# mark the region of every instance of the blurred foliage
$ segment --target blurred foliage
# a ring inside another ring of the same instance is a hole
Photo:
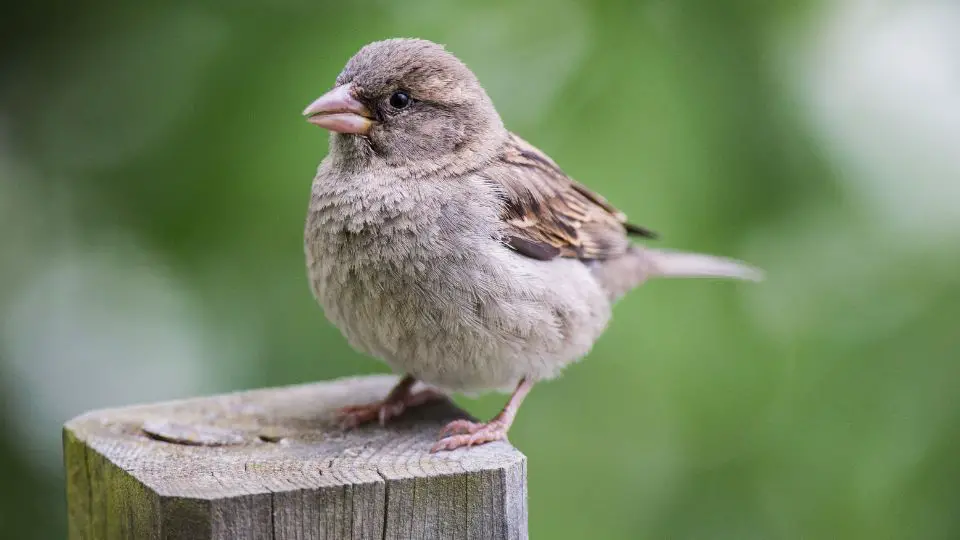
[[[364,43],[387,37],[418,36],[444,43],[478,73],[511,129],[545,150],[573,176],[601,192],[638,222],[662,233],[665,245],[742,257],[767,269],[770,278],[760,286],[701,281],[651,283],[621,301],[608,332],[585,360],[531,393],[510,436],[529,457],[530,523],[532,538],[959,538],[960,397],[952,390],[960,372],[957,189],[960,165],[952,153],[931,151],[960,132],[960,80],[935,63],[942,42],[910,36],[960,34],[960,16],[944,2],[681,0],[480,3],[207,0],[131,3],[97,0],[68,3],[45,1],[12,7],[0,24],[0,238],[4,252],[0,275],[0,535],[6,538],[62,538],[65,525],[58,436],[61,422],[90,408],[252,387],[303,382],[387,368],[350,350],[313,301],[306,284],[301,235],[310,179],[326,148],[326,135],[301,120],[299,110],[330,85],[346,60]],[[871,36],[887,36],[902,55],[871,71]],[[505,398],[494,395],[460,401],[479,417],[494,414]],[[910,153],[912,141],[928,141],[922,160]]]

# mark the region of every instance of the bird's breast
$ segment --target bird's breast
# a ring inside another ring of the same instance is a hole
[[[547,262],[530,260],[507,249],[498,238],[498,218],[483,201],[486,193],[422,188],[405,192],[364,189],[355,194],[329,184],[320,189],[315,185],[306,226],[305,246],[311,286],[328,319],[337,326],[355,348],[381,359],[395,368],[447,389],[462,390],[507,388],[523,377],[546,378],[587,351],[609,317],[609,304],[585,265],[573,260]]]

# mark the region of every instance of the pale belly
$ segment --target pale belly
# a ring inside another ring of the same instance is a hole
[[[540,380],[554,377],[567,365],[586,355],[610,318],[610,303],[587,267],[575,260],[534,261],[504,249],[492,249],[494,255],[453,257],[400,264],[373,262],[362,255],[319,258],[309,268],[314,293],[330,321],[337,326],[354,347],[383,361],[394,369],[451,392],[511,391],[521,378]]]

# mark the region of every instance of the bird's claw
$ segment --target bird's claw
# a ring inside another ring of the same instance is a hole
[[[442,399],[447,396],[437,391],[429,388],[398,399],[388,399],[368,404],[342,407],[336,411],[335,415],[342,429],[351,429],[370,422],[377,421],[381,426],[385,426],[388,421],[399,416],[409,408],[415,407],[431,401]]]
[[[335,416],[341,429],[351,429],[374,420],[380,415],[380,411],[385,409],[382,402],[378,402],[364,405],[343,407],[339,409],[335,412]]]
[[[487,423],[478,423],[461,419],[450,422],[440,433],[441,439],[434,444],[430,451],[432,454],[441,450],[454,450],[458,448],[472,446],[507,439],[508,425],[497,420],[493,420]]]
[[[443,438],[456,434],[473,434],[482,428],[485,424],[462,419],[458,419],[450,422],[442,429],[439,435]]]

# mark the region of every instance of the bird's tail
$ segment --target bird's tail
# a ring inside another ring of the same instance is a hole
[[[751,281],[761,281],[765,275],[761,270],[741,261],[722,257],[704,254],[656,249],[643,249],[641,253],[648,278],[658,277],[677,278],[727,278]]]
[[[656,249],[634,246],[628,253],[621,257],[593,264],[593,273],[613,301],[648,279],[655,278],[721,278],[754,281],[761,281],[764,276],[761,270],[741,261],[717,256],[696,253]]]

